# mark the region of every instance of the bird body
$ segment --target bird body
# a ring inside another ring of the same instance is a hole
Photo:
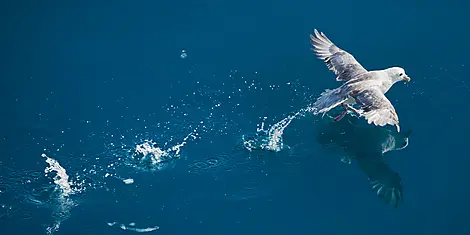
[[[343,106],[344,111],[337,119],[341,119],[347,112],[348,108],[365,117],[369,124],[372,123],[378,126],[395,125],[399,133],[400,129],[398,116],[391,102],[386,98],[385,94],[397,81],[410,81],[403,68],[397,67],[393,67],[381,70],[369,71],[364,68],[352,55],[338,47],[332,42],[322,33],[319,33],[315,28],[314,33],[316,37],[310,34],[311,43],[318,58],[324,60],[330,70],[337,75],[336,80],[344,82],[341,86],[335,89],[327,89],[322,93],[313,106],[315,115],[321,113],[325,113],[338,106]],[[361,108],[357,110],[350,105],[358,104]]]

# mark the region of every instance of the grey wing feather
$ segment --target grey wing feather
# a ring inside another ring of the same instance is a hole
[[[328,39],[325,34],[319,33],[316,29],[314,30],[315,38],[311,33],[310,37],[312,46],[318,58],[324,60],[330,70],[334,72],[337,76],[336,81],[346,81],[354,78],[359,75],[368,72],[362,66],[352,55],[336,46],[333,42]]]
[[[382,154],[378,153],[367,153],[367,156],[365,155],[360,156],[356,159],[358,164],[362,170],[368,177],[373,191],[381,198],[387,203],[392,205],[396,207],[403,202],[403,191],[402,180],[398,173],[394,172],[382,159]],[[374,154],[374,157],[369,155]]]
[[[369,124],[373,123],[378,126],[384,126],[388,124],[396,126],[398,132],[400,132],[399,119],[394,107],[377,86],[373,86],[356,93],[353,92],[352,95],[355,99],[357,104],[360,105],[363,112],[362,115],[365,117]]]
[[[343,103],[347,98],[348,97],[341,93],[341,89],[337,88],[332,90],[328,89],[321,93],[320,97],[317,99],[313,105],[314,109],[314,115],[316,115],[319,113],[325,113]]]

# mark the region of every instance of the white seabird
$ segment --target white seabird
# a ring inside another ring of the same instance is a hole
[[[330,70],[334,72],[337,76],[336,80],[344,82],[340,87],[332,90],[326,89],[316,101],[313,106],[314,114],[325,113],[334,108],[341,105],[344,111],[334,119],[338,121],[346,115],[348,108],[360,115],[365,117],[368,123],[378,126],[392,125],[396,126],[398,132],[400,132],[399,119],[394,107],[384,94],[398,81],[410,81],[410,77],[406,75],[404,69],[399,67],[393,67],[381,70],[367,71],[352,55],[338,47],[322,33],[319,33],[315,28],[314,33],[316,37],[310,35],[312,47],[318,58],[324,60]],[[351,106],[353,104],[358,104],[361,108],[358,110]]]

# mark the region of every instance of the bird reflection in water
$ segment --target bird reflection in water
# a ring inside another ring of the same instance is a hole
[[[402,180],[398,173],[397,173],[388,166],[385,160],[388,152],[396,150],[402,150],[408,146],[411,130],[404,132],[396,132],[384,127],[380,127],[369,125],[362,120],[356,117],[348,115],[341,121],[335,122],[333,116],[325,115],[322,119],[318,120],[317,125],[316,139],[321,146],[335,152],[341,152],[342,162],[351,163],[352,159],[367,176],[371,185],[372,190],[383,200],[387,203],[392,205],[396,208],[398,205],[403,203],[403,191]]]

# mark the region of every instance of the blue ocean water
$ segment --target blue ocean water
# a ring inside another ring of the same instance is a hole
[[[468,234],[469,205],[467,134],[469,130],[467,102],[470,98],[470,85],[467,79],[469,43],[469,4],[462,1],[239,1],[73,1],[3,1],[0,8],[2,25],[1,54],[0,181],[0,234],[119,234],[123,233],[202,234]],[[403,131],[412,130],[407,148],[384,153],[387,166],[403,180],[403,203],[394,208],[373,191],[367,176],[353,157],[371,156],[369,149],[372,144],[383,144],[384,129],[370,129],[364,120],[348,117],[330,128],[327,117],[314,116],[306,110],[324,89],[339,86],[334,74],[312,53],[309,36],[315,28],[323,32],[340,47],[354,55],[366,69],[373,70],[396,66],[403,67],[411,78],[410,84],[398,83],[386,94],[397,110]],[[357,135],[343,133],[369,133]]]

